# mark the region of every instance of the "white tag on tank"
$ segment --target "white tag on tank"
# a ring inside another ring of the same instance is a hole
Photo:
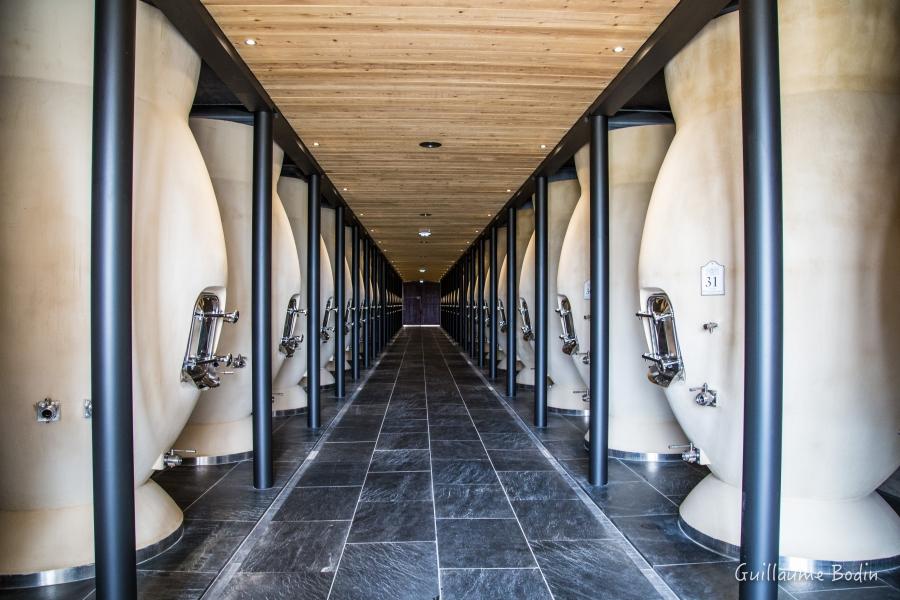
[[[701,267],[701,279],[700,292],[702,296],[725,295],[725,266],[715,261],[711,261]]]
[[[583,299],[590,300],[591,296],[591,280],[585,280],[583,286]]]

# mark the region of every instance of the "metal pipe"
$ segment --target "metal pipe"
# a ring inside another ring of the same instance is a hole
[[[489,338],[490,342],[488,359],[489,361],[489,376],[492,382],[497,376],[498,316],[498,258],[497,254],[498,248],[498,227],[494,224],[491,228],[490,239],[490,245],[489,268],[490,272],[489,301],[490,306],[489,311],[490,317]]]
[[[320,428],[320,368],[321,338],[319,329],[321,325],[320,282],[320,176],[314,173],[309,176],[308,187],[307,293],[307,338],[309,342],[307,357],[308,406],[307,417],[308,428],[316,429]]]
[[[370,348],[369,344],[370,334],[369,306],[370,300],[369,280],[370,262],[369,239],[367,237],[362,239],[363,277],[363,287],[362,291],[363,303],[361,315],[364,320],[362,327],[363,365],[366,370],[370,367]]]
[[[485,247],[486,238],[480,237],[478,243],[478,257],[477,261],[478,271],[478,298],[477,303],[478,307],[477,314],[478,331],[477,348],[478,365],[482,370],[485,365],[484,340],[485,334],[485,321],[484,316],[485,298],[484,294],[485,290],[484,271]]]
[[[534,412],[534,423],[536,427],[547,427],[547,409],[548,375],[547,370],[548,336],[548,182],[546,176],[541,175],[536,178],[534,207],[535,221],[535,345]]]
[[[254,115],[253,146],[252,213],[252,251],[251,318],[252,342],[251,346],[253,470],[253,486],[258,489],[269,489],[273,484],[272,417],[272,309],[272,145],[272,113],[268,111],[256,111]]]
[[[352,229],[351,271],[352,283],[352,308],[351,355],[351,368],[353,380],[358,380],[360,376],[360,349],[359,345],[360,331],[360,290],[359,231],[359,224],[353,224]]]
[[[781,132],[777,0],[741,0],[739,10],[742,106],[744,197],[745,285],[744,414],[741,551],[742,570],[748,575],[739,582],[739,595],[742,600],[775,600],[778,594],[777,566],[779,553],[782,445],[783,379],[783,224],[782,215]],[[770,567],[775,576],[749,576],[769,573]]]
[[[506,375],[506,395],[511,398],[515,398],[517,389],[516,382],[517,350],[516,346],[517,340],[517,290],[516,247],[517,210],[515,206],[510,206],[507,210],[507,284],[506,310],[507,316],[506,351],[507,370]]]
[[[335,332],[335,396],[342,399],[345,394],[345,361],[346,357],[345,346],[345,317],[344,313],[345,299],[345,279],[344,275],[345,251],[344,206],[338,205],[335,209],[335,284],[336,307]]]
[[[608,119],[604,114],[590,116],[591,135],[590,148],[590,360],[589,392],[590,396],[589,434],[590,438],[589,465],[589,484],[594,485],[606,485],[608,481],[609,397],[609,197],[609,166]]]
[[[93,410],[92,424],[94,549],[96,597],[101,600],[137,599],[133,446],[132,320],[132,211],[136,0],[97,0],[95,6],[95,28],[93,98],[91,253],[91,379]]]

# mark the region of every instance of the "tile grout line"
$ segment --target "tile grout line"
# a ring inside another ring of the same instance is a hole
[[[601,522],[614,530],[627,555],[659,594],[668,600],[677,600],[678,597],[621,531],[565,469],[549,451],[520,415],[516,412],[503,396],[495,389],[480,370],[476,369],[467,356],[459,349],[459,354],[487,387],[500,401],[509,414],[513,415],[521,424],[525,425],[525,432],[536,445],[538,449],[586,506]]]
[[[512,504],[505,486],[499,476],[482,438],[477,426],[472,418],[471,413],[464,397],[460,389],[452,370],[447,363],[446,356],[441,348],[440,352],[446,368],[450,373],[459,396],[462,401],[469,419],[476,431],[476,433],[493,471],[496,479],[499,483],[511,511],[518,526],[523,539],[526,543],[532,558],[540,574],[551,599],[556,598],[537,559],[531,544],[526,535],[515,509]]]
[[[300,478],[314,458],[335,425],[350,407],[357,396],[365,386],[382,359],[379,358],[358,385],[351,395],[330,421],[305,457],[300,463],[251,530],[231,554],[226,562],[200,596],[200,600],[213,600],[223,596],[224,590],[238,572],[243,562],[258,542],[257,536],[262,534],[263,529],[269,526],[276,512],[283,505],[284,501],[294,487],[294,483]],[[295,415],[291,418],[295,418],[302,415]]]
[[[382,417],[379,427],[379,432],[368,463],[365,476],[361,485],[360,489],[348,529],[341,547],[341,551],[333,573],[326,600],[330,598],[339,573],[339,569],[346,549],[352,528],[353,522],[356,516],[361,500],[362,493],[369,475],[371,467],[378,441],[380,437],[396,387],[409,344],[409,340],[407,340],[403,350],[388,400],[385,406],[385,411]],[[384,352],[375,366],[374,364],[371,372],[374,373],[382,358],[387,355],[387,349],[399,338],[399,333],[394,339],[388,342],[384,349]]]
[[[436,558],[436,566],[438,589],[438,600],[440,600],[442,593],[442,580],[438,539],[437,529],[436,500],[434,476],[433,457],[431,450],[432,444],[430,429],[430,409],[428,399],[428,384],[427,369],[424,350],[424,331],[420,338],[421,342],[422,365],[423,373],[426,410],[426,422],[428,441],[429,462],[432,496],[432,503],[434,522],[434,539]]]

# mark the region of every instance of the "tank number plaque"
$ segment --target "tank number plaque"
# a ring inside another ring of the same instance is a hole
[[[590,300],[591,296],[591,280],[585,280],[583,286],[583,299]]]
[[[701,267],[701,287],[700,291],[702,296],[719,295],[725,295],[725,266],[714,261],[711,261]]]

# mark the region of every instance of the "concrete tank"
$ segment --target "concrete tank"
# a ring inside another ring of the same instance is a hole
[[[525,207],[519,208],[516,212],[516,231],[515,250],[517,281],[517,286],[521,288],[521,273],[527,247],[534,230],[534,220],[533,209],[530,204]],[[522,322],[521,316],[517,316],[517,337],[516,348],[518,356],[515,367],[519,373],[524,372],[527,376],[530,372],[529,385],[533,385],[533,375],[534,359],[532,347],[524,340],[521,330]],[[517,311],[517,306],[505,306],[507,302],[507,278],[508,256],[504,255],[499,272],[498,299],[503,306],[508,318],[511,311]],[[504,352],[504,357],[498,365],[499,369],[505,371],[507,367],[507,358]],[[505,338],[502,344],[505,349]]]
[[[245,317],[222,333],[221,344],[231,352],[246,357],[246,367],[231,369],[232,373],[224,378],[220,387],[204,391],[188,423],[177,442],[178,449],[195,450],[194,454],[186,456],[186,462],[197,464],[229,462],[248,458],[252,450],[252,397],[251,384],[253,357],[250,353],[252,334],[251,310],[252,182],[252,155],[253,127],[247,124],[214,119],[192,118],[190,122],[211,176],[222,219],[228,256],[228,292],[232,306],[244,312]],[[272,213],[272,315],[271,332],[273,343],[271,351],[273,378],[286,358],[279,348],[289,303],[300,291],[300,274],[296,251],[289,222],[280,199],[273,188]],[[278,182],[283,154],[278,146],[273,145],[273,181]]]
[[[900,72],[896,67],[900,5],[893,1],[785,0],[779,4],[781,63],[784,218],[784,397],[781,553],[785,569],[810,570],[825,562],[868,563],[866,569],[895,564],[900,553],[900,519],[874,490],[900,465],[899,375],[892,345],[900,335],[900,313],[895,309],[900,283],[900,176],[896,142],[900,137]],[[713,471],[681,503],[680,513],[686,532],[705,543],[733,551],[740,541],[743,400],[744,282],[741,120],[738,15],[734,12],[712,21],[666,68],[665,77],[678,129],[654,187],[642,241],[639,276],[643,309],[657,314],[656,324],[644,323],[658,363],[650,363],[650,374],[662,385],[680,425],[700,450],[698,459]]]
[[[586,396],[587,388],[569,356],[563,353],[557,341],[562,332],[559,320],[553,312],[557,296],[557,275],[559,270],[568,268],[560,263],[560,255],[567,226],[580,196],[580,187],[574,170],[566,169],[551,177],[548,186],[548,310],[548,375],[550,385],[547,396],[548,409],[565,414],[584,414],[587,407]],[[526,303],[528,310],[520,311],[519,328],[527,327],[524,314],[528,315],[531,329],[536,328],[535,309],[535,275],[535,236],[532,235],[524,254],[519,287],[520,302]],[[534,340],[532,335],[520,336],[520,343],[527,352],[531,351],[532,363],[526,365],[516,378],[519,384],[534,385]]]
[[[685,436],[677,424],[662,389],[646,384],[646,368],[641,356],[644,340],[641,324],[635,317],[640,305],[637,272],[641,233],[654,182],[674,132],[673,125],[652,125],[612,130],[609,134],[610,218],[610,369],[609,447],[612,456],[641,460],[680,460],[680,453],[669,449],[669,445],[685,443]],[[575,159],[581,191],[581,196],[570,220],[561,252],[560,263],[566,266],[558,271],[557,308],[570,313],[550,317],[566,321],[573,337],[555,342],[569,352],[584,383],[589,382],[590,366],[587,360],[590,349],[590,190],[589,146],[584,146],[576,155]]]
[[[0,259],[6,284],[0,288],[0,333],[7,343],[2,346],[4,429],[0,439],[0,452],[5,458],[0,475],[0,571],[4,584],[19,586],[58,582],[93,576],[91,419],[85,416],[85,401],[91,398],[90,334],[91,146],[93,38],[93,3],[86,0],[34,0],[0,3],[0,29],[8,43],[0,59],[0,133],[8,149],[0,161],[3,203]],[[178,538],[183,515],[173,500],[149,478],[187,420],[201,391],[182,371],[194,324],[194,310],[202,296],[224,310],[226,274],[225,244],[212,184],[187,121],[200,70],[200,59],[157,9],[139,2],[137,19],[133,223],[133,322],[117,325],[132,328],[136,534],[139,560],[156,553]],[[46,423],[36,405],[46,399],[52,404],[43,409],[60,418]],[[212,352],[220,319],[209,319]],[[215,379],[215,370],[204,370],[207,383]]]

